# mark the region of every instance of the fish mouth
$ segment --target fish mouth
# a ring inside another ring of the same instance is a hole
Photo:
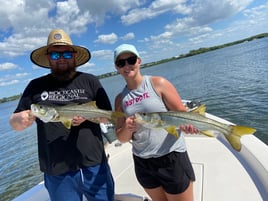
[[[135,113],[134,116],[135,118],[135,122],[139,123],[143,122],[142,115],[143,114]]]

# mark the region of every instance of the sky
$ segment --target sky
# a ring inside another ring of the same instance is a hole
[[[85,47],[90,50],[92,57],[89,62],[79,67],[78,71],[99,75],[115,71],[113,60],[113,51],[119,45],[126,43],[135,45],[140,54],[143,63],[153,62],[187,53],[191,50],[220,45],[249,37],[259,34],[268,32],[268,2],[264,0],[159,0],[152,1],[144,0],[70,0],[66,1],[40,0],[0,0],[0,98],[8,97],[22,93],[30,80],[50,73],[50,69],[42,68],[35,65],[30,61],[30,55],[33,50],[46,45],[49,32],[53,29],[63,29],[70,35],[73,44]]]

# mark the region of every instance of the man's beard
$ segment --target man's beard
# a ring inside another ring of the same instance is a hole
[[[52,67],[51,68],[51,74],[57,79],[63,81],[69,80],[73,78],[76,73],[76,68],[75,64],[68,64],[68,67],[63,70],[62,69],[60,66]]]

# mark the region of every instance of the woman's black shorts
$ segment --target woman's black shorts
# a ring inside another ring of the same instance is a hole
[[[168,154],[161,157],[155,158],[144,159],[133,155],[135,167],[135,171],[137,179],[142,186],[149,189],[158,187],[162,186],[165,191],[170,194],[178,194],[184,192],[190,184],[190,181],[195,181],[195,176],[192,165],[189,159],[187,152],[172,152]]]

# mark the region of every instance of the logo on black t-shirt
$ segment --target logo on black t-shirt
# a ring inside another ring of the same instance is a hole
[[[62,90],[46,91],[44,91],[42,92],[41,97],[42,101],[48,100],[51,101],[67,101],[78,100],[87,99],[86,93],[84,89],[66,89]]]
[[[43,101],[47,100],[48,96],[49,96],[47,91],[44,91],[43,93],[42,91],[41,98]]]

